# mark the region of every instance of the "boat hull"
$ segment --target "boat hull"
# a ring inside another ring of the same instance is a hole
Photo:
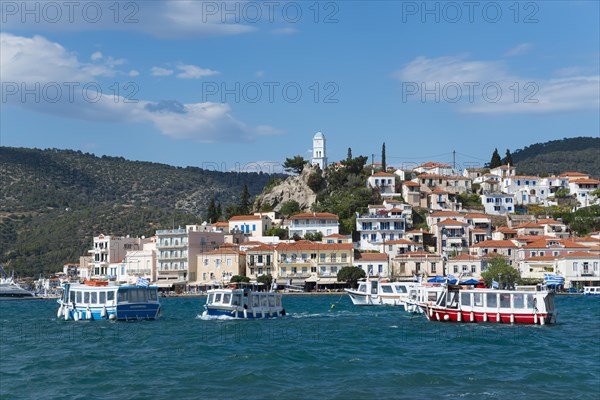
[[[374,296],[360,292],[352,291],[345,289],[354,305],[361,306],[375,306],[382,305],[399,306],[403,305],[406,296],[403,297],[398,295],[394,296],[376,295]]]
[[[158,318],[160,310],[160,304],[123,304],[125,305],[110,306],[106,307],[106,313],[103,317],[103,311],[104,307],[75,307],[69,306],[68,310],[69,314],[69,319],[76,319],[76,313],[78,320],[102,320],[106,319],[127,320],[153,320]]]
[[[208,307],[203,315],[213,317],[219,317],[223,316],[238,319],[254,319],[275,318],[279,317],[283,315],[283,310],[271,311],[270,312],[264,311],[258,311],[254,312],[251,310],[246,310],[245,314],[243,310],[221,309]]]
[[[432,306],[421,306],[425,315],[430,321],[451,322],[462,322],[466,323],[475,322],[518,324],[538,324],[543,325],[555,322],[556,315],[552,313],[512,313],[494,312],[468,311],[454,310]]]

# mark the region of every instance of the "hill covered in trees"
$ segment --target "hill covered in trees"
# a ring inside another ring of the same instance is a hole
[[[209,171],[194,167],[184,168],[149,162],[128,161],[121,157],[98,157],[92,154],[76,151],[51,149],[47,150],[0,147],[0,263],[22,275],[32,275],[60,270],[64,263],[75,262],[90,248],[93,236],[100,233],[120,235],[153,235],[156,229],[202,222],[213,199],[224,208],[236,204],[246,184],[250,197],[260,193],[271,178],[268,174]]]
[[[512,158],[519,174],[543,175],[551,175],[571,171],[587,173],[596,178],[600,178],[600,138],[588,137],[577,137],[573,138],[568,138],[530,145],[522,149],[517,150],[512,154]]]

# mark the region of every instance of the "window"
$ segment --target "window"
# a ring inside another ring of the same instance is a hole
[[[476,265],[471,265],[471,273],[476,273]]]
[[[107,292],[107,301],[114,301],[115,293],[114,291],[111,291]]]
[[[91,295],[91,303],[93,304],[97,304],[97,294],[96,292],[92,292]]]
[[[458,273],[458,267],[456,264],[453,268],[453,272],[456,273]]]
[[[483,306],[483,293],[473,293],[473,300],[474,306],[481,307]]]
[[[325,253],[321,253],[320,256],[320,262],[325,262],[326,260],[326,255]]]
[[[497,294],[495,293],[487,293],[486,296],[487,307],[488,307],[492,308],[497,307]]]
[[[341,256],[341,261],[343,262],[347,262],[347,255],[346,253],[342,253]]]
[[[577,262],[573,262],[572,270],[573,272],[577,272],[578,267]]]
[[[382,285],[381,288],[383,293],[393,293],[392,286],[390,285]]]
[[[500,294],[500,307],[503,308],[510,308],[510,294],[508,293],[502,293],[504,294]]]
[[[465,292],[461,293],[461,304],[464,306],[470,306],[471,304],[470,299],[471,301],[470,294],[471,293],[463,293]]]
[[[99,303],[101,304],[105,304],[106,302],[106,292],[99,292]]]
[[[523,294],[513,294],[513,307],[516,308],[524,308],[524,299]]]
[[[336,266],[332,266],[331,269],[332,274],[337,274],[338,270],[338,267]]]
[[[436,264],[437,263],[433,262],[431,264],[431,271],[432,273],[436,273]]]
[[[84,292],[84,303],[89,303],[90,301],[90,293],[88,292]]]

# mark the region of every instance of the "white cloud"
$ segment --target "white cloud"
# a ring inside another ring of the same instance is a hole
[[[503,61],[469,61],[462,57],[446,57],[434,58],[418,57],[392,75],[403,83],[403,101],[420,101],[424,103],[447,103],[456,107],[459,111],[473,113],[541,113],[590,109],[597,109],[600,105],[598,93],[600,79],[598,75],[582,75],[558,79],[539,79],[511,74]]]
[[[48,8],[53,10],[57,8],[60,13],[57,20],[53,16],[46,18],[26,18],[23,23],[20,12],[3,15],[3,30],[31,29],[37,32],[53,32],[120,31],[139,32],[161,38],[183,38],[237,35],[257,31],[256,24],[245,20],[243,10],[237,13],[238,21],[235,14],[227,16],[226,3],[210,1],[180,0],[176,1],[168,0],[142,1],[122,3],[118,14],[115,14],[114,2],[81,0],[74,7],[62,2],[53,2],[57,6]],[[235,2],[240,10],[246,0],[239,0]],[[87,4],[91,5],[88,16],[83,10],[87,9]],[[263,15],[269,12],[263,7]]]
[[[524,54],[528,52],[532,47],[533,46],[529,43],[522,43],[508,50],[505,54],[505,56],[510,57]]]
[[[85,98],[82,91],[76,89],[72,98],[65,92],[57,101],[48,101],[46,97],[39,101],[24,99],[18,94],[3,93],[7,103],[30,110],[64,117],[93,121],[120,123],[151,123],[162,133],[173,138],[192,140],[202,142],[249,141],[260,135],[278,133],[276,129],[268,126],[250,127],[234,118],[229,105],[209,102],[184,104],[174,100],[157,102],[114,95],[112,90],[107,89],[102,92],[87,90]],[[87,83],[99,84],[97,78],[107,72],[79,62],[76,57],[63,47],[40,36],[29,38],[0,32],[0,70],[2,70],[3,85],[11,83],[11,89],[18,88],[25,84],[28,89],[38,84],[66,88],[65,82],[77,82],[80,86]]]
[[[151,70],[151,75],[154,76],[168,76],[172,75],[174,71],[172,69],[168,69],[159,67],[152,67]]]
[[[220,72],[209,69],[202,68],[194,65],[179,65],[177,68],[183,72],[177,74],[177,78],[186,79],[196,79],[201,78],[207,76],[212,76],[217,74]]]
[[[260,71],[256,71],[255,76],[258,77],[263,77],[265,73],[263,70],[258,70]]]
[[[93,53],[90,58],[92,61],[96,61],[97,60],[102,59],[103,56],[101,52],[99,51],[97,51]]]
[[[134,69],[133,69],[129,71],[128,76],[132,77],[136,77],[140,75],[139,71],[138,71]]]

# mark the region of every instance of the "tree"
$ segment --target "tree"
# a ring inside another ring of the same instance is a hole
[[[211,223],[217,222],[221,216],[219,210],[220,206],[220,204],[218,209],[216,205],[215,199],[216,198],[212,197],[209,203],[207,211],[205,220]]]
[[[288,232],[286,229],[282,228],[275,227],[267,230],[265,233],[266,236],[277,236],[282,240],[287,240],[288,236]]]
[[[280,212],[280,213],[286,217],[288,217],[299,213],[301,210],[299,203],[295,200],[290,200],[285,202],[281,205]]]
[[[505,157],[503,160],[503,165],[514,165],[512,158],[512,157],[511,153],[509,149],[508,150],[507,148]]]
[[[238,210],[239,214],[244,215],[248,215],[250,212],[250,205],[251,207],[250,199],[250,195],[249,193],[247,184],[244,184],[244,185],[240,199],[240,203],[238,207]]]
[[[352,158],[352,150],[349,146],[347,154],[347,160],[351,160]]]
[[[265,274],[267,275],[262,275],[257,278],[257,282],[259,283],[263,283],[267,289],[268,290],[269,290],[273,281],[273,278],[271,274]]]
[[[495,256],[488,263],[488,267],[481,275],[488,287],[492,285],[492,281],[497,281],[500,288],[511,287],[521,282],[521,277],[519,271],[507,263],[505,259],[501,256]]]
[[[381,159],[383,173],[387,171],[386,158],[386,152],[385,141],[382,146],[382,152]]]
[[[321,170],[319,166],[317,164],[315,167],[315,172],[314,172],[309,176],[307,180],[307,184],[313,192],[317,193],[322,190],[325,185],[325,179]]]
[[[498,167],[502,165],[502,161],[497,149],[498,148],[496,148],[493,153],[489,166],[489,168],[494,168]]]
[[[239,275],[235,275],[231,277],[230,282],[231,283],[238,283],[238,282],[242,283],[246,283],[250,282],[250,278],[245,276]]]
[[[307,240],[311,241],[318,242],[322,241],[323,236],[322,232],[318,232],[310,233],[312,232],[308,232],[304,235],[304,239]]]
[[[356,287],[357,281],[366,277],[366,275],[363,269],[358,267],[353,266],[351,267],[345,267],[341,268],[337,275],[337,282],[347,282],[352,287]]]
[[[303,171],[304,167],[307,163],[307,162],[301,155],[297,155],[292,158],[286,158],[286,160],[283,165],[285,170],[289,172],[293,172],[297,174],[299,174]]]
[[[364,167],[364,166],[368,160],[368,157],[364,156],[358,156],[358,157],[343,161],[342,163],[345,167],[348,173],[357,175],[361,173]]]

